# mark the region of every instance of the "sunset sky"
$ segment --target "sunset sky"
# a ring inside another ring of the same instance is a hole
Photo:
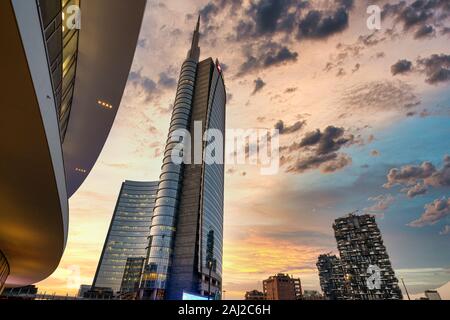
[[[124,180],[158,180],[179,70],[187,52],[198,13],[202,16],[201,58],[218,58],[223,66],[228,95],[227,128],[241,129],[256,128],[280,128],[282,165],[277,175],[262,177],[258,167],[247,165],[227,166],[225,181],[224,289],[226,298],[242,299],[246,290],[262,289],[262,280],[278,272],[285,272],[301,278],[304,289],[320,289],[315,263],[319,254],[337,251],[332,226],[334,219],[356,210],[377,215],[380,229],[397,276],[403,277],[412,294],[439,287],[450,281],[450,5],[446,0],[395,1],[337,0],[302,1],[298,0],[219,0],[210,2],[190,0],[149,0],[133,67],[116,121],[98,162],[84,184],[70,200],[70,227],[68,243],[60,266],[50,278],[38,284],[40,291],[76,294],[79,284],[91,284],[121,185]],[[372,3],[383,9],[381,30],[368,30],[366,9]]]

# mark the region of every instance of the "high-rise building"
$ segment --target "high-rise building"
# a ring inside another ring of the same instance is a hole
[[[210,58],[200,62],[199,33],[200,20],[198,21],[190,49],[181,69],[164,158],[155,208],[150,231],[150,248],[145,286],[145,297],[149,299],[166,299],[181,300],[184,293],[189,294],[220,297],[222,282],[223,201],[224,193],[224,176],[223,155],[221,163],[208,164],[204,161],[178,164],[173,161],[172,153],[177,151],[180,144],[180,130],[190,133],[193,150],[192,155],[198,154],[203,155],[212,138],[207,134],[206,141],[199,144],[194,141],[203,138],[206,130],[215,129],[225,136],[225,117],[226,93],[221,66]],[[221,145],[216,152],[223,154],[225,146]],[[188,142],[188,136],[182,143]]]
[[[266,300],[297,300],[301,299],[302,295],[302,291],[301,282],[299,278],[296,279],[286,274],[282,274],[280,273],[267,279],[263,281],[263,289]]]
[[[314,290],[305,290],[303,291],[302,300],[324,300],[324,296],[319,293],[318,291]]]
[[[429,300],[442,300],[442,299],[438,291],[436,290],[426,290],[425,293],[426,298]]]
[[[136,258],[128,258],[125,267],[122,281],[120,289],[120,293],[122,296],[127,294],[131,297],[136,298],[139,291],[141,279],[143,273],[146,257],[138,257]]]
[[[92,286],[90,285],[80,285],[80,287],[78,291],[77,296],[79,298],[84,298],[85,294],[91,290]]]
[[[266,300],[266,297],[264,293],[260,291],[256,290],[254,290],[246,292],[245,296],[245,300]]]
[[[2,109],[0,124],[1,145],[0,178],[0,287],[20,287],[41,281],[53,273],[59,263],[67,241],[69,217],[68,200],[85,180],[95,163],[109,134],[121,101],[135,52],[145,7],[146,0],[99,0],[91,1],[69,0],[1,0],[0,5],[0,35],[2,42],[0,65],[0,105]]]
[[[402,299],[402,294],[396,277],[383,242],[380,230],[373,215],[360,215],[350,214],[347,216],[336,219],[333,225],[334,230],[341,261],[343,267],[347,288],[352,299],[360,300],[377,299]]]
[[[125,181],[122,185],[108,232],[92,286],[94,288],[111,288],[115,294],[120,291],[126,265],[128,259],[133,258],[145,259],[147,251],[149,232],[158,186],[158,182],[147,182]]]
[[[324,295],[325,299],[330,300],[344,300],[348,299],[346,292],[346,286],[344,274],[344,270],[341,262],[339,258],[334,255],[328,254],[323,254],[325,255],[320,255],[316,264],[319,272],[319,276],[321,288]]]

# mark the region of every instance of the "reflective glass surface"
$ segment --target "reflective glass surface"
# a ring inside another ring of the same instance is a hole
[[[94,282],[94,287],[99,287],[112,288],[114,292],[118,292],[122,282],[127,259],[146,257],[148,243],[149,231],[156,195],[158,182],[138,182],[126,181],[122,187],[104,247]]]

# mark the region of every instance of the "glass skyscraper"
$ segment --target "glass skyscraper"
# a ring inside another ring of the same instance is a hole
[[[199,42],[199,22],[193,36],[191,48],[182,66],[169,131],[150,234],[149,255],[143,282],[144,298],[151,299],[181,299],[184,293],[220,297],[222,282],[223,203],[224,193],[224,163],[207,164],[203,161],[199,164],[174,164],[171,154],[181,141],[176,139],[176,130],[185,130],[190,133],[192,141],[191,145],[194,146],[194,128],[201,123],[202,129],[198,134],[204,135],[208,129],[216,129],[225,136],[225,118],[226,92],[221,68],[218,61],[214,62],[211,58],[199,62],[200,53]],[[209,143],[214,139],[208,135],[206,141],[201,147],[202,155]]]
[[[158,186],[158,182],[145,182],[125,181],[122,186],[101,256],[92,286],[94,288],[111,288],[115,294],[120,291],[127,262],[136,261],[132,258],[145,259],[147,252],[149,230]]]

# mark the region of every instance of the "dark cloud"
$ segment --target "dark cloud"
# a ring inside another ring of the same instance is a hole
[[[329,126],[324,131],[318,130],[306,133],[299,143],[294,143],[288,147],[283,147],[281,151],[285,153],[282,160],[282,164],[287,166],[287,172],[301,173],[313,169],[319,169],[324,173],[332,173],[344,168],[352,163],[352,159],[348,155],[337,152],[342,148],[350,145],[354,143],[354,139],[353,135],[349,135],[345,136],[345,129],[333,126]]]
[[[286,47],[282,47],[280,50],[273,55],[269,55],[265,58],[264,63],[264,67],[269,67],[275,65],[282,64],[291,61],[295,62],[296,60],[297,62],[298,53],[294,52],[292,52]]]
[[[254,80],[255,87],[253,92],[252,95],[254,95],[263,89],[266,85],[266,84],[261,78],[257,78],[259,79]]]
[[[352,160],[349,156],[343,154],[333,153],[322,155],[314,155],[303,158],[300,158],[296,161],[292,165],[288,167],[286,171],[290,173],[302,173],[309,170],[316,169],[320,169],[324,173],[332,173],[337,171],[351,164]]]
[[[450,55],[442,54],[434,54],[427,58],[419,58],[417,61],[418,66],[421,71],[426,74],[427,78],[426,81],[431,84],[435,84],[443,82],[447,82],[450,81]]]
[[[236,33],[235,40],[253,39],[273,34],[279,32],[291,33],[294,29],[300,17],[302,9],[306,8],[310,5],[307,1],[299,0],[262,0],[252,2],[247,10],[244,10],[244,16],[248,17],[248,19],[242,20],[239,21],[235,29]]]
[[[406,1],[401,1],[395,4],[387,4],[384,6],[382,14],[383,18],[389,17],[393,17],[394,21],[401,24],[405,31],[411,31],[415,32],[415,38],[418,39],[434,34],[435,30],[435,26],[440,25],[442,20],[445,20],[450,12],[450,2],[447,0],[417,0],[408,4]]]
[[[204,24],[208,27],[208,25],[214,17],[228,7],[230,8],[230,13],[234,13],[238,8],[242,6],[242,0],[218,0],[216,1],[212,1],[208,3],[202,8],[200,9],[199,13]],[[188,15],[188,19],[193,19],[195,15]]]
[[[399,61],[391,67],[391,71],[394,76],[398,74],[403,74],[408,73],[413,71],[425,74],[427,77],[426,82],[430,84],[436,84],[450,81],[450,55],[444,54],[434,54],[429,57],[425,58],[418,58],[416,63],[416,67],[414,67],[412,62],[404,59]]]
[[[435,30],[433,26],[429,25],[423,25],[417,30],[414,36],[417,39],[423,38],[430,37],[435,35]]]
[[[281,65],[289,63],[296,62],[298,57],[298,53],[292,51],[288,48],[278,43],[272,41],[268,41],[259,45],[255,47],[248,47],[248,51],[246,52],[246,56],[245,61],[240,67],[238,75],[242,75],[248,73],[255,72],[259,70],[269,68],[277,65]]]
[[[287,88],[285,91],[285,93],[293,93],[297,91],[299,89],[296,87],[290,87],[292,88]]]
[[[203,22],[206,24],[208,24],[209,23],[211,18],[219,12],[219,8],[215,3],[211,2],[210,2],[204,6],[200,11],[199,13]]]
[[[323,12],[317,10],[313,10],[309,11],[307,15],[300,21],[299,25],[299,29],[297,37],[300,39],[303,38],[307,38],[320,39],[325,38],[336,33],[342,32],[344,30],[348,27],[349,18],[348,9],[344,7],[341,7],[331,14],[327,14]]]
[[[166,88],[172,88],[176,87],[177,83],[177,81],[174,77],[170,77],[168,74],[163,72],[159,74],[159,78],[158,85],[159,85]]]
[[[395,75],[408,73],[412,71],[412,66],[413,66],[412,62],[404,59],[403,60],[399,60],[398,62],[391,66],[391,72],[395,77]]]
[[[450,215],[450,198],[444,198],[435,200],[434,202],[426,205],[425,207],[425,211],[419,219],[415,220],[408,224],[408,226],[415,227],[422,227],[428,225],[433,225],[437,223],[446,217]]]
[[[144,75],[143,76],[140,69],[139,71],[135,72],[136,71],[132,71],[129,76],[129,80],[140,92],[144,97],[146,102],[153,100],[158,93],[158,90],[156,82]]]
[[[285,134],[289,134],[294,133],[300,130],[306,125],[306,121],[298,121],[292,125],[290,126],[286,126],[286,124],[281,120],[280,120],[275,124],[274,128],[280,131],[278,132],[282,135]]]

